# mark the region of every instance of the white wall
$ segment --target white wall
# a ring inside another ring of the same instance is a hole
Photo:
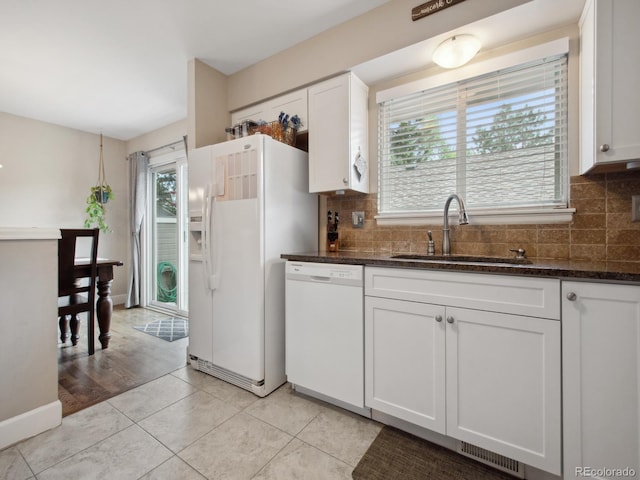
[[[92,134],[39,121],[0,112],[0,174],[0,226],[71,228],[82,227],[85,217],[85,200],[98,177],[99,145],[99,135]],[[115,198],[107,206],[107,221],[113,232],[100,235],[99,256],[126,261],[124,268],[116,268],[112,292],[115,301],[126,294],[128,279],[126,263],[128,254],[128,168],[125,156],[125,142],[105,137],[103,143],[106,177],[114,192]]]

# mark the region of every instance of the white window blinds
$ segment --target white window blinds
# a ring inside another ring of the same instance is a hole
[[[454,83],[383,101],[379,106],[379,214],[441,212],[446,199],[452,192],[463,196],[468,209],[508,209],[532,207],[567,207],[567,55],[558,55]]]

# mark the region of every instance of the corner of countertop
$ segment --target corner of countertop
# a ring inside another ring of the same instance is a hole
[[[12,227],[0,226],[0,240],[56,240],[61,238],[61,234],[59,228],[29,227]]]

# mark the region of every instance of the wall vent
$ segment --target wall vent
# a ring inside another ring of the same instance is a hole
[[[516,477],[524,479],[524,465],[516,460],[510,458],[490,451],[463,441],[457,441],[457,452],[463,455],[502,471],[510,474]]]

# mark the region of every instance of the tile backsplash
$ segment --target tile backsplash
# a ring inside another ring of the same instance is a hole
[[[451,226],[451,253],[457,254],[504,256],[511,255],[509,249],[524,248],[528,257],[537,259],[614,261],[619,262],[640,262],[640,222],[631,222],[631,195],[640,195],[640,171],[572,177],[570,181],[570,206],[576,209],[572,223],[523,225],[479,225]],[[343,196],[327,196],[327,210],[339,211],[342,222],[340,229],[340,250],[389,255],[403,253],[426,253],[427,240],[426,231],[432,230],[437,253],[441,253],[442,233],[442,223],[426,226],[378,226],[374,217],[377,211],[377,194]],[[353,211],[365,211],[365,227],[357,230],[351,226],[351,215]]]

